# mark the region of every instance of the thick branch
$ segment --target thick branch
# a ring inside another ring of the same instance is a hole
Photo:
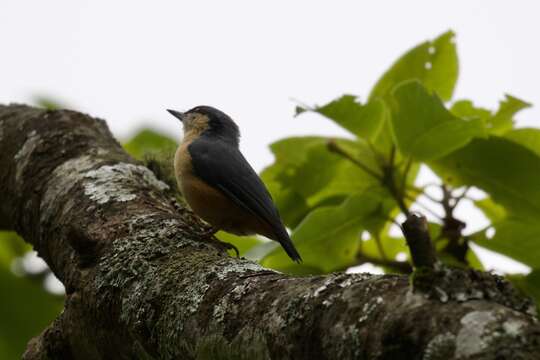
[[[0,106],[0,186],[2,193],[0,216],[4,227],[14,229],[33,245],[67,288],[65,309],[55,322],[29,344],[25,357],[29,359],[120,359],[177,358],[302,359],[535,359],[540,350],[540,327],[531,315],[531,303],[519,297],[499,278],[485,274],[494,284],[487,282],[472,293],[446,294],[444,298],[431,291],[412,291],[406,276],[355,274],[335,274],[327,276],[293,277],[271,272],[252,262],[229,257],[201,239],[199,223],[185,210],[177,210],[166,192],[166,185],[124,153],[103,122],[73,111],[46,111],[23,106]]]

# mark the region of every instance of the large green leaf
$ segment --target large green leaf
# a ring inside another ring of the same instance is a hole
[[[486,122],[492,115],[491,111],[487,109],[475,106],[473,102],[469,100],[461,100],[454,102],[450,110],[453,114],[460,118],[468,120],[477,119],[481,119]]]
[[[503,220],[507,217],[507,213],[506,209],[502,206],[494,202],[491,198],[488,197],[481,200],[474,201],[475,206],[479,208],[491,222],[495,222]]]
[[[341,206],[323,207],[312,211],[293,232],[291,237],[303,259],[303,264],[293,265],[282,249],[276,249],[263,259],[262,264],[267,267],[294,272],[301,272],[303,266],[325,272],[343,268],[352,264],[359,246],[360,239],[359,235],[362,230],[368,230],[379,227],[386,221],[386,215],[395,203],[383,192],[367,191],[350,196]]]
[[[309,205],[318,205],[325,202],[325,200],[333,198],[337,196],[348,196],[353,193],[361,191],[368,188],[379,187],[381,182],[371,174],[367,172],[349,160],[344,158],[329,151],[326,145],[312,149],[308,157],[308,161],[299,168],[295,178],[295,187],[299,188],[307,199]],[[378,161],[369,146],[362,140],[353,141],[338,139],[334,139],[334,143],[360,162],[368,169],[377,174],[380,173]],[[319,185],[311,189],[306,185],[313,183]],[[319,178],[319,180],[314,179],[306,183],[305,177],[310,178]],[[328,181],[323,183],[320,179],[324,178],[326,175]]]
[[[498,110],[488,121],[488,127],[491,133],[499,135],[503,134],[512,129],[514,122],[513,118],[516,113],[522,110],[531,106],[531,104],[510,95],[506,94],[504,100],[500,101]]]
[[[486,139],[475,139],[466,146],[443,158],[430,162],[430,166],[445,182],[456,186],[465,185],[476,186],[490,194],[494,201],[503,206],[512,214],[527,217],[538,219],[540,212],[540,157],[527,148],[507,139],[492,136]]]
[[[443,100],[447,101],[451,99],[458,76],[458,58],[454,39],[455,35],[452,31],[448,31],[432,41],[427,41],[410,50],[397,60],[392,66],[378,81],[372,90],[369,98],[374,99],[379,97],[383,98],[387,98],[395,86],[404,81],[414,79],[418,80],[429,89],[435,91]]]
[[[435,94],[431,94],[417,81],[410,81],[402,84],[395,89],[391,103],[392,114],[391,121],[393,131],[398,147],[403,154],[412,156],[415,160],[424,161],[439,158],[465,145],[474,137],[484,135],[484,129],[481,119],[463,120],[455,116],[446,109],[440,99]]]
[[[490,134],[501,135],[512,129],[514,122],[513,118],[516,113],[532,105],[524,101],[510,95],[505,95],[505,99],[499,102],[499,108],[495,113],[485,108],[477,107],[469,100],[461,100],[454,103],[451,109],[452,113],[464,119],[481,119],[485,125],[486,129]]]
[[[62,306],[62,302],[59,298],[47,293],[40,282],[35,282],[28,278],[20,278],[15,276],[7,269],[0,266],[0,359],[15,359],[20,358],[30,338],[38,335],[59,313]]]
[[[297,115],[306,111],[314,111],[334,121],[343,128],[360,137],[371,140],[376,138],[380,131],[384,122],[385,113],[384,104],[381,100],[375,100],[364,105],[360,104],[354,95],[343,95],[343,96],[330,102],[322,106],[317,106],[310,108],[297,107]]]
[[[347,159],[329,151],[326,138],[289,138],[272,145],[276,158],[276,162],[261,174],[273,197],[287,226],[293,228],[314,208],[325,205],[333,205],[341,203],[346,196],[369,187],[378,186],[378,180],[364,171]],[[335,142],[373,171],[377,171],[378,165],[373,153],[367,144],[360,139],[358,141],[342,140],[336,139]]]
[[[143,129],[125,143],[123,145],[124,148],[129,154],[138,159],[142,159],[145,155],[165,152],[170,153],[175,151],[177,144],[173,139],[165,135],[149,129]]]
[[[0,266],[6,269],[10,269],[13,260],[17,257],[23,256],[25,253],[31,249],[31,246],[24,242],[15,232],[7,231],[0,231]]]
[[[485,269],[483,264],[480,259],[472,248],[469,248],[466,255],[466,261],[469,266],[474,269],[484,271]]]
[[[251,248],[245,255],[247,259],[255,261],[259,261],[273,251],[280,247],[280,243],[273,241],[268,241],[259,244]]]
[[[495,233],[492,238],[488,238],[485,232],[480,232],[475,234],[470,238],[477,244],[496,252],[503,254],[534,268],[540,268],[540,224],[537,219],[514,218],[516,217],[493,223]]]
[[[409,256],[409,250],[406,243],[405,238],[401,237],[394,237],[386,235],[380,238],[380,248],[379,246],[374,238],[370,238],[369,240],[361,242],[359,250],[361,253],[369,257],[381,260],[395,260],[396,255],[402,252]],[[383,254],[380,253],[382,249]]]
[[[294,176],[300,166],[307,161],[307,155],[311,147],[325,145],[328,139],[321,137],[291,137],[279,141],[271,145],[271,149],[275,157],[275,163],[263,170],[261,177],[272,196],[278,208],[286,226],[291,227],[295,227],[304,217],[310,210],[306,198],[302,196],[300,192],[289,184],[284,177],[289,176]]]
[[[540,157],[540,129],[534,128],[521,128],[519,129],[512,130],[504,134],[504,137],[527,148],[535,153]]]

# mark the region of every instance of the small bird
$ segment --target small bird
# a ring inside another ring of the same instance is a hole
[[[186,112],[181,112],[168,109],[167,111],[183,123],[184,137],[175,154],[174,166],[176,179],[187,202],[195,213],[217,230],[223,230],[238,235],[259,234],[280,243],[290,258],[296,262],[301,262],[301,258],[294,246],[285,228],[269,193],[261,180],[239,150],[239,128],[231,118],[221,111],[209,106],[198,106]]]

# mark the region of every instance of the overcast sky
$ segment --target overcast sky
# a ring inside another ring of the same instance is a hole
[[[178,138],[181,134],[180,125],[163,109],[172,108],[183,110],[202,104],[216,106],[229,114],[238,122],[243,135],[241,149],[258,171],[273,160],[267,145],[277,139],[295,134],[343,135],[343,131],[315,114],[293,118],[294,98],[310,104],[323,103],[344,93],[358,94],[363,100],[382,72],[408,48],[450,29],[456,30],[460,64],[460,77],[454,98],[472,98],[478,105],[494,108],[505,92],[540,105],[540,77],[539,23],[540,6],[537,1],[298,1],[44,1],[2,0],[0,4],[0,103],[29,102],[35,94],[50,96],[90,114],[104,118],[117,136],[123,138],[148,125]],[[518,115],[520,126],[539,126],[540,110],[536,106]]]

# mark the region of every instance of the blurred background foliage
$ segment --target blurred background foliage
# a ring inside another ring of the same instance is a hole
[[[331,138],[320,136],[285,138],[270,145],[276,160],[260,174],[275,201],[296,245],[304,260],[302,264],[294,264],[276,243],[257,237],[240,237],[220,232],[217,238],[237,246],[242,256],[258,261],[265,266],[293,274],[320,274],[344,270],[367,263],[374,264],[391,273],[410,273],[408,249],[399,231],[399,220],[413,208],[430,215],[430,231],[440,257],[446,264],[484,269],[469,244],[473,243],[519,261],[533,269],[528,275],[508,275],[509,279],[520,289],[540,302],[540,132],[538,128],[514,128],[514,115],[531,104],[510,95],[504,95],[497,109],[479,108],[470,99],[452,99],[459,69],[454,33],[450,31],[408,50],[380,78],[364,101],[355,95],[345,94],[326,104],[312,106],[299,104],[295,110],[297,117],[306,112],[316,112],[350,132],[349,138]],[[22,352],[29,338],[38,334],[61,311],[62,299],[43,288],[43,271],[38,275],[18,270],[16,265],[29,249],[15,234],[1,231],[0,236],[0,320],[0,358],[15,358]],[[143,128],[122,145],[132,156],[144,162],[161,178],[175,187],[172,162],[177,142],[173,137]],[[491,221],[488,227],[464,236],[465,220],[454,210],[462,200],[471,201]],[[431,169],[439,177],[437,182],[419,186],[417,178],[421,166]],[[50,109],[67,107],[47,97],[37,97],[35,104]],[[486,196],[479,200],[468,196],[470,189],[481,190]],[[430,188],[437,188],[439,196],[433,196]]]
[[[63,296],[46,291],[44,281],[50,275],[50,271],[45,267],[38,269],[26,266],[28,252],[32,250],[26,243],[13,232],[1,231],[0,236],[0,359],[19,359],[29,339],[43,331],[60,312],[63,305]]]

